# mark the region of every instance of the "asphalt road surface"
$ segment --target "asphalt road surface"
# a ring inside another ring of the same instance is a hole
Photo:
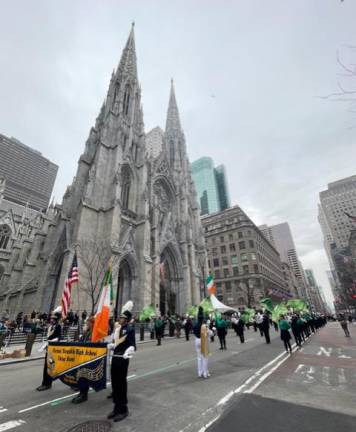
[[[287,428],[288,432],[317,431],[317,428],[303,429],[300,424],[324,424],[323,431],[335,430],[350,431],[349,422],[354,420],[355,394],[356,347],[351,339],[345,340],[337,324],[330,324],[307,342],[302,351],[290,356],[284,353],[279,336],[271,328],[272,342],[269,346],[253,329],[246,331],[246,344],[240,344],[239,339],[230,331],[228,338],[228,350],[219,351],[217,341],[211,345],[210,369],[211,377],[207,379],[197,378],[193,338],[187,343],[184,338],[163,341],[161,348],[152,343],[141,345],[130,363],[128,396],[130,415],[121,423],[112,423],[112,431],[165,431],[190,432],[246,430],[253,432],[270,425],[267,430],[278,431]],[[54,382],[52,389],[41,393],[34,390],[41,382],[43,361],[37,361],[0,366],[0,432],[10,430],[21,432],[45,431],[64,432],[86,421],[106,421],[106,416],[112,409],[112,402],[106,398],[111,388],[94,394],[90,392],[88,402],[78,405],[70,403],[74,393],[59,381]],[[333,420],[337,425],[347,425],[339,429],[330,429]],[[300,425],[294,429],[293,423]]]

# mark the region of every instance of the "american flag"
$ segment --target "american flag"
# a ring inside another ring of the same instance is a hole
[[[75,252],[73,259],[72,264],[69,271],[67,279],[66,278],[65,283],[64,292],[63,290],[61,305],[62,303],[62,313],[64,319],[67,315],[70,303],[71,297],[71,290],[73,285],[77,283],[78,283],[79,279],[78,269],[77,256]]]

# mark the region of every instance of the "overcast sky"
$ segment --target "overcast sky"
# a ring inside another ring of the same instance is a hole
[[[356,121],[344,105],[319,98],[336,90],[340,72],[335,54],[339,50],[346,59],[350,57],[346,45],[356,45],[356,0],[192,0],[186,1],[110,0],[0,1],[0,133],[11,136],[38,150],[60,166],[54,192],[56,201],[60,201],[67,185],[75,174],[77,162],[89,132],[106,94],[112,70],[116,67],[133,21],[135,26],[139,79],[141,83],[146,132],[157,125],[164,127],[169,94],[170,78],[174,77],[177,98],[191,162],[205,154],[226,166],[232,204],[239,204],[257,224],[289,221],[300,258],[305,268],[313,268],[318,281],[332,299],[325,272],[328,266],[317,216],[318,193],[332,181],[356,174],[356,129],[350,128]]]

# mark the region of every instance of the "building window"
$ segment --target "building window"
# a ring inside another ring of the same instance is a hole
[[[220,279],[220,270],[215,270],[215,277],[216,279]]]
[[[222,246],[221,245],[220,250],[222,254],[225,253],[226,253],[226,246],[224,246],[226,245]]]
[[[222,256],[222,265],[224,266],[228,265],[228,259],[225,255],[223,258]]]
[[[122,182],[121,199],[122,207],[125,209],[129,209],[130,197],[131,179],[131,175],[130,170],[128,166],[124,166],[124,167],[122,171]]]
[[[219,267],[219,259],[218,258],[214,258],[213,261],[214,268],[215,267]]]
[[[224,236],[220,236],[220,242],[223,243],[224,243]]]
[[[214,237],[212,237],[211,241],[214,246],[216,242],[216,238]]]
[[[249,246],[250,248],[254,248],[254,241],[253,240],[249,240]]]
[[[241,256],[241,261],[243,262],[248,261],[248,258],[247,253],[242,253]]]
[[[256,261],[256,254],[254,253],[249,254],[251,255],[251,260]]]
[[[232,255],[231,258],[231,264],[234,265],[238,264],[237,256],[236,255]]]
[[[217,256],[217,248],[213,248],[212,250],[212,254],[213,256]]]
[[[258,265],[256,264],[254,264],[254,272],[257,273],[258,273]]]
[[[0,249],[7,249],[11,236],[11,230],[9,226],[7,225],[1,225],[0,228]]]
[[[243,272],[244,274],[248,274],[249,272],[249,266],[248,265],[244,265],[243,268]]]
[[[223,269],[224,273],[224,277],[229,277],[229,269],[228,268],[225,268]]]
[[[242,250],[246,248],[245,241],[241,241],[240,240],[239,245],[240,250]]]
[[[208,260],[208,267],[211,268],[211,262],[212,261]]]
[[[225,294],[230,295],[231,297],[232,292],[232,288],[231,283],[232,282],[228,281],[226,282],[225,283]]]
[[[238,238],[243,238],[243,233],[242,232],[238,232]]]
[[[220,283],[216,283],[217,294],[222,294],[222,284]]]
[[[229,234],[229,241],[233,241],[233,234]]]
[[[236,250],[235,244],[233,243],[232,242],[229,246],[231,252],[235,252]]]
[[[234,276],[238,276],[239,274],[239,270],[237,266],[233,266],[235,267],[232,267],[233,273]]]

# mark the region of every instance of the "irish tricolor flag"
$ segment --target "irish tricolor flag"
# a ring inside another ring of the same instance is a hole
[[[206,282],[207,288],[209,295],[214,294],[215,296],[216,292],[216,288],[213,277],[210,274],[207,278]]]
[[[95,317],[94,327],[93,328],[91,341],[95,343],[99,341],[107,336],[109,332],[110,307],[112,299],[112,269],[110,264],[108,269],[105,274],[102,286],[102,289]]]

